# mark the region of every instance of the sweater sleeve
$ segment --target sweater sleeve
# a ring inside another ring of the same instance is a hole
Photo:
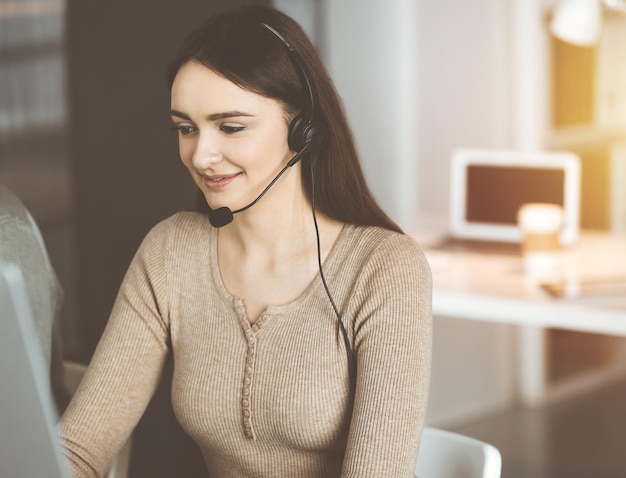
[[[343,469],[342,477],[413,477],[426,408],[430,377],[432,329],[431,300],[432,286],[429,266],[419,246],[408,236],[394,235],[382,243],[372,255],[361,272],[355,295],[351,301],[357,304],[353,326],[356,373],[355,399]]]
[[[117,297],[109,319],[84,378],[59,424],[63,449],[74,477],[103,477],[115,455],[131,433],[150,400],[158,384],[168,353],[169,329],[168,313],[166,259],[167,251],[166,227],[162,225],[154,228],[141,245],[126,274]]]

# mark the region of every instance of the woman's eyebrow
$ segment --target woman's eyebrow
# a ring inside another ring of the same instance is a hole
[[[208,120],[213,121],[221,119],[237,117],[250,117],[254,115],[248,113],[237,111],[226,111],[228,112],[215,113],[208,115],[207,118]],[[174,116],[191,121],[190,116],[182,112],[172,109],[171,112],[171,116]]]
[[[228,111],[230,112],[215,113],[208,116],[207,118],[212,121],[221,119],[237,117],[250,117],[254,115],[248,113],[237,111]]]
[[[190,120],[191,120],[190,117],[186,114],[173,109],[171,111],[171,116],[175,116],[183,119]]]

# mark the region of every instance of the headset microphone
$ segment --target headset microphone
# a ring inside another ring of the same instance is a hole
[[[305,144],[301,150],[296,153],[254,201],[243,207],[234,211],[227,207],[222,207],[209,211],[209,220],[212,226],[217,228],[225,226],[232,222],[234,214],[241,212],[249,208],[258,202],[275,183],[283,174],[286,170],[297,163],[303,155],[307,153],[311,146],[313,146],[313,141],[310,141]]]

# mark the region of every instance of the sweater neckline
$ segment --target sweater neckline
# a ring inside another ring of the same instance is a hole
[[[210,258],[211,264],[210,264],[212,279],[219,296],[226,302],[232,305],[236,310],[241,311],[244,309],[243,298],[233,296],[226,288],[223,282],[219,266],[217,242],[218,236],[218,228],[211,228],[210,243],[210,248],[211,254]],[[323,289],[323,285],[318,271],[303,290],[292,300],[283,304],[275,304],[269,305],[261,316],[265,318],[269,316],[283,314],[297,307],[309,297],[317,288],[321,288],[325,296],[326,292]],[[331,281],[334,274],[334,265],[342,244],[354,226],[350,224],[344,224],[330,250],[322,265],[324,274],[327,281]]]

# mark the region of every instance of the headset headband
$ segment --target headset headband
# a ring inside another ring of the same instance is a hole
[[[304,111],[304,115],[310,122],[315,116],[316,97],[314,89],[314,85],[306,71],[302,58],[285,38],[275,29],[266,23],[262,23],[262,25],[275,35],[285,46],[287,48],[288,54],[297,71],[301,81],[307,91],[308,99],[308,109]]]

